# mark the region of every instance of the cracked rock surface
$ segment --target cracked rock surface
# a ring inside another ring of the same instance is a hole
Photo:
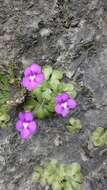
[[[57,159],[65,163],[69,163],[76,161],[80,163],[82,167],[82,172],[84,176],[87,176],[87,180],[83,183],[86,190],[107,190],[107,158],[102,153],[107,147],[97,148],[91,147],[88,141],[90,133],[97,127],[102,127],[107,128],[107,0],[29,0],[0,0],[0,65],[15,64],[18,71],[22,72],[22,69],[31,63],[38,63],[42,65],[51,65],[55,68],[61,68],[65,71],[66,77],[70,80],[76,81],[78,88],[83,90],[78,90],[78,97],[77,95],[78,106],[74,115],[81,119],[83,127],[79,134],[71,135],[64,128],[65,121],[55,117],[48,119],[39,122],[40,129],[38,134],[25,141],[21,141],[14,128],[15,122],[7,129],[0,129],[0,190],[40,190],[45,189],[34,183],[33,184],[31,179],[35,163],[43,163],[45,160],[53,158]],[[56,141],[59,137],[61,140],[61,144],[57,145]],[[13,114],[14,120],[16,119]]]

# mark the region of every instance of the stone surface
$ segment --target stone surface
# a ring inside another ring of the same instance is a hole
[[[107,190],[107,161],[105,157],[100,155],[101,148],[92,148],[88,141],[89,134],[97,127],[107,127],[107,0],[101,0],[35,0],[0,0],[0,65],[16,64],[18,71],[20,71],[30,63],[35,62],[44,65],[48,64],[56,68],[62,68],[65,72],[69,80],[73,80],[77,82],[78,96],[77,95],[78,107],[74,114],[80,118],[84,127],[79,134],[72,136],[65,130],[64,125],[65,121],[60,119],[56,119],[56,117],[45,120],[39,122],[40,130],[38,134],[25,141],[21,141],[14,128],[14,123],[12,123],[12,127],[5,129],[0,129],[0,190],[27,190],[42,189],[38,184],[34,184],[31,179],[33,170],[35,163],[43,163],[46,159],[55,158],[65,163],[69,163],[77,160],[81,165],[84,176],[88,176],[90,180],[84,185],[93,190],[96,186],[99,190]],[[55,140],[58,136],[61,140],[61,144],[58,146],[55,145]]]

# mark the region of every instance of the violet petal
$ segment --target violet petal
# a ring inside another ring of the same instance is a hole
[[[31,83],[29,79],[29,77],[24,77],[22,81],[22,85],[27,88],[27,89],[31,91]]]
[[[37,74],[41,72],[41,66],[37,64],[32,64],[31,63],[30,68],[33,73],[37,73]]]
[[[30,67],[27,67],[24,71],[24,76],[27,77],[31,74],[31,70]]]
[[[60,104],[56,104],[55,109],[56,113],[57,113],[61,114],[63,110],[63,109]]]
[[[69,109],[63,109],[63,111],[61,113],[62,116],[65,117],[68,115],[69,111]]]
[[[43,73],[39,73],[41,74],[37,74],[36,79],[37,82],[39,83],[44,80],[45,80],[45,77]]]
[[[31,134],[36,132],[37,130],[37,124],[33,121],[29,123],[29,130]]]
[[[20,134],[22,139],[26,139],[30,136],[30,132],[29,129],[26,128],[22,130]]]
[[[23,121],[25,120],[25,112],[20,112],[18,117],[19,117],[20,120]]]
[[[21,132],[23,128],[23,124],[22,121],[18,120],[16,123],[16,129]]]
[[[31,112],[24,112],[24,117],[26,122],[31,121],[33,120],[33,116]]]
[[[69,108],[74,109],[75,108],[77,104],[75,100],[73,99],[69,99],[67,102],[67,103],[69,107]]]
[[[69,97],[68,93],[64,92],[61,96],[62,96],[62,101],[67,101]]]

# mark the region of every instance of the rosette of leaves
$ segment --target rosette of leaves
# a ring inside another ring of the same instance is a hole
[[[107,129],[101,128],[103,127],[97,127],[99,128],[95,128],[97,129],[91,134],[90,139],[92,143],[96,146],[102,146],[107,145]]]
[[[66,129],[71,133],[73,134],[77,132],[79,132],[79,131],[82,127],[80,120],[76,118],[72,118],[72,116],[69,120],[69,122],[67,126],[66,124]]]
[[[34,172],[33,177],[33,181],[39,182],[42,186],[45,186],[47,184],[51,186],[53,190],[83,190],[82,187],[82,178],[80,170],[81,169],[79,164],[78,163],[68,164],[66,165],[62,164],[56,160],[52,160],[50,161],[46,161],[46,163],[42,166],[36,166]]]
[[[83,190],[82,181],[81,168],[79,164],[80,163],[75,163],[77,162],[70,164],[65,166],[65,175],[66,173],[65,177],[64,190]]]
[[[44,118],[48,116],[54,112],[55,98],[55,96],[62,92],[66,91],[73,97],[77,96],[76,95],[76,92],[73,84],[67,83],[62,82],[63,77],[63,73],[60,71],[54,69],[54,71],[51,66],[46,66],[43,68],[43,72],[45,76],[45,78],[46,80],[29,94],[28,98],[26,100],[24,107],[25,110],[33,111],[34,115],[38,118]]]
[[[8,114],[9,110],[9,108],[7,104],[7,103],[9,96],[9,85],[8,78],[5,74],[1,73],[0,74],[0,127],[3,128],[7,126],[7,122],[8,122],[10,118]]]
[[[10,122],[10,117],[9,115],[11,108],[19,103],[21,103],[23,98],[24,98],[24,94],[26,92],[21,88],[19,87],[18,82],[20,81],[16,81],[14,74],[14,71],[12,65],[11,65],[6,68],[3,67],[2,71],[0,73],[0,127],[3,128],[7,126],[8,126],[9,120]]]

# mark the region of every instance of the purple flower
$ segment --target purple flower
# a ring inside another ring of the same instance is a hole
[[[42,71],[41,66],[40,66],[37,64],[32,64],[26,68],[24,72],[24,76],[22,81],[22,85],[30,91],[31,91],[38,86],[41,82],[45,80],[45,77]]]
[[[63,116],[64,117],[66,117],[70,110],[70,109],[74,109],[75,108],[77,104],[75,100],[69,96],[70,95],[66,92],[64,92],[62,93],[57,96],[56,95],[56,99],[55,112]]]
[[[31,112],[20,112],[18,118],[19,118],[17,122],[16,123],[16,128],[20,133],[22,139],[27,139],[30,135],[34,134],[37,130],[37,123],[33,120],[33,116]]]

